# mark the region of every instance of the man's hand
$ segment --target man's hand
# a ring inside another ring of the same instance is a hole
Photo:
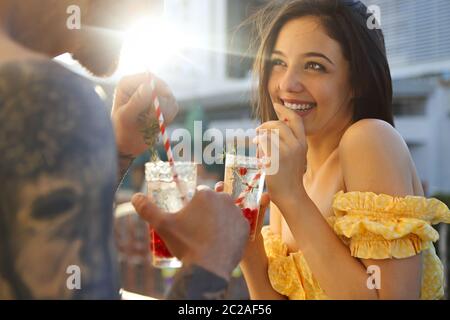
[[[229,195],[215,192],[205,187],[198,190],[189,204],[176,214],[167,214],[162,212],[144,195],[138,194],[133,197],[132,202],[140,216],[150,224],[163,239],[169,250],[186,265],[195,264],[228,280],[232,271],[238,264],[241,259],[245,245],[249,236],[249,225],[239,209]]]
[[[121,80],[117,86],[112,111],[112,120],[115,132],[117,147],[120,154],[133,158],[143,153],[148,147],[144,138],[144,132],[147,134],[154,134],[156,139],[159,133],[158,123],[156,119],[153,103],[151,98],[152,92],[150,81],[152,75],[148,73],[144,73],[126,77]],[[155,77],[157,94],[161,104],[161,109],[167,124],[173,121],[179,109],[179,107],[169,87],[161,80]]]

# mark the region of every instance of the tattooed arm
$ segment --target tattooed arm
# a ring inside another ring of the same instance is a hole
[[[176,276],[174,283],[168,296],[168,299],[173,300],[216,300],[225,299],[228,286],[228,281],[225,279],[197,265],[184,266]]]
[[[0,299],[105,299],[118,298],[119,286],[112,231],[113,220],[112,207],[116,182],[117,159],[112,127],[105,107],[88,81],[70,72],[54,62],[29,62],[3,65],[0,69],[0,183]]]

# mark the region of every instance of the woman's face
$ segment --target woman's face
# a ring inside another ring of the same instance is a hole
[[[307,136],[330,130],[338,129],[351,122],[352,112],[350,105],[351,91],[349,72],[349,65],[342,53],[339,43],[328,36],[319,19],[314,17],[302,17],[290,21],[283,26],[276,41],[271,57],[271,71],[268,84],[268,88],[272,103],[282,104],[287,108],[295,110],[298,115],[302,116]]]

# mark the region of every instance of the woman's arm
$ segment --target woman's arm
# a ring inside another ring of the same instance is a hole
[[[268,277],[268,259],[265,251],[263,238],[261,232],[257,232],[257,236],[253,242],[249,242],[245,251],[240,267],[244,275],[251,299],[254,300],[279,300],[286,299],[286,297],[276,292],[273,288]],[[270,214],[270,227],[272,232],[277,233],[281,233],[281,215],[273,203],[270,203],[271,207]],[[259,221],[259,230],[262,228],[264,214],[261,214]],[[270,201],[267,196],[264,200]]]
[[[293,194],[280,199],[278,206],[283,214],[299,247],[303,253],[314,275],[328,296],[334,299],[419,299],[420,289],[421,259],[420,255],[405,259],[367,260],[360,260],[351,256],[348,247],[344,245],[327,223],[316,206],[307,195],[303,187]],[[408,150],[402,139],[394,129],[387,124],[376,120],[362,120],[348,130],[342,139],[339,148],[339,155],[347,191],[369,191],[399,196],[404,196],[413,193],[412,175],[409,164],[410,160]],[[381,286],[379,290],[370,289],[367,284],[369,276],[366,268],[371,265],[379,267],[381,278]]]
[[[388,124],[380,120],[367,119],[358,122],[346,133],[341,142],[340,149],[341,163],[347,191],[370,191],[378,194],[382,193],[401,197],[409,195],[416,195],[423,196],[423,192],[419,189],[419,194],[414,194],[414,176],[417,175],[415,167],[407,146],[400,134]],[[380,267],[381,279],[381,288],[378,293],[380,299],[419,299],[421,289],[422,255],[418,254],[409,258],[376,260],[370,259],[360,259],[365,266],[374,265]]]
[[[366,284],[368,277],[365,267],[356,259],[351,256],[348,247],[341,241],[328,224],[317,207],[307,195],[306,192],[298,191],[278,204],[291,231],[297,245],[302,252],[313,274],[328,297],[332,299],[378,299],[377,292],[368,288]]]
[[[241,262],[240,267],[244,275],[251,299],[254,300],[281,300],[286,299],[286,297],[276,292],[271,285],[268,276],[268,259],[265,252],[262,235],[258,234],[253,242],[250,242],[246,250],[246,254]]]

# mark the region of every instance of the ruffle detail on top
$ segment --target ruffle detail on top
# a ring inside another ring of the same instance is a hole
[[[272,286],[277,292],[288,297],[290,299],[296,300],[315,299],[326,299],[327,297],[312,274],[301,252],[292,253],[288,254],[288,249],[287,245],[283,243],[280,236],[271,232],[270,227],[267,226],[262,228],[262,233],[264,240],[264,244],[269,263],[268,270],[268,276]]]
[[[336,218],[334,222],[334,229],[337,234],[350,240],[350,249],[352,256],[365,259],[406,258],[417,254],[424,250],[429,249],[432,243],[439,239],[439,233],[430,225],[442,222],[450,224],[450,213],[448,207],[440,201],[433,198],[429,199],[415,196],[395,197],[383,194],[378,195],[371,192],[351,192],[345,193],[341,191],[334,196],[333,207]]]

